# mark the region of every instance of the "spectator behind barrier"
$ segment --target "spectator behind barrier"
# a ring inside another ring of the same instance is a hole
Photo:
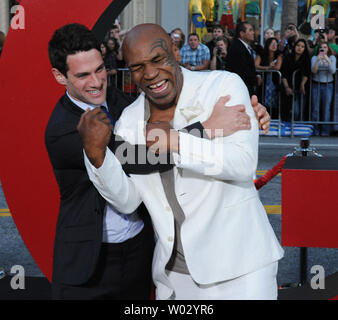
[[[100,46],[101,52],[104,62],[107,73],[108,81],[108,86],[110,86],[114,84],[114,76],[116,75],[117,71],[116,56],[115,52],[110,49],[113,46],[108,47],[107,43],[103,42]]]
[[[174,40],[173,41],[177,46],[180,50],[182,48],[185,43],[185,35],[182,30],[183,29],[178,28],[174,28],[170,33],[170,37]]]
[[[284,56],[281,69],[282,77],[283,88],[282,95],[282,111],[281,113],[283,121],[291,121],[292,99],[295,98],[294,113],[294,120],[299,120],[300,104],[300,94],[305,95],[306,91],[305,89],[305,85],[311,74],[310,59],[307,47],[306,41],[303,39],[299,39],[295,44],[295,46],[292,50],[291,54]],[[292,82],[293,74],[297,70],[299,70],[296,75],[295,80],[295,88],[291,87],[293,86]]]
[[[332,52],[331,48],[329,46],[328,42],[322,42],[319,46],[319,53],[317,56],[313,56],[311,60],[311,70],[313,74],[312,82],[311,119],[313,121],[330,121],[330,110],[333,93],[333,83],[334,79],[333,76],[336,71],[336,59]],[[331,125],[318,125],[314,125],[315,130],[314,135],[328,136],[330,135]]]
[[[213,39],[207,43],[206,42],[206,46],[209,48],[210,54],[210,59],[212,59],[214,54],[214,49],[216,45],[217,38],[226,36],[225,35],[225,31],[223,26],[218,24],[212,27],[212,35]]]
[[[282,63],[282,55],[278,49],[278,40],[273,37],[266,39],[264,49],[261,55],[257,55],[255,62],[256,70],[280,70]],[[265,77],[265,106],[272,108],[276,108],[278,105],[278,92],[279,76],[275,73],[266,73],[264,79]],[[277,115],[276,111],[271,110],[273,119]]]
[[[226,38],[224,37],[219,37],[215,39],[215,46],[213,50],[213,56],[211,60],[210,67],[211,70],[226,70],[226,60],[227,54],[228,42]]]
[[[295,42],[299,39],[299,35],[298,32],[297,27],[295,24],[291,23],[289,23],[285,29],[284,33],[279,44],[279,49],[281,52],[285,52],[283,51],[288,48],[289,44],[289,40],[291,37],[295,37]]]
[[[266,43],[267,39],[275,37],[274,32],[275,31],[271,28],[267,29],[266,29],[264,33],[264,44]]]
[[[208,47],[201,43],[199,37],[196,33],[190,33],[188,39],[188,44],[184,45],[180,51],[180,53],[182,60],[182,66],[192,71],[208,70],[210,62],[210,53]]]

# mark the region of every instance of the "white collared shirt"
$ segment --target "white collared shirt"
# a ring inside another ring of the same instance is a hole
[[[243,39],[238,38],[244,45],[252,57],[252,54],[250,50],[252,50],[254,54],[253,59],[257,58],[256,57],[256,53],[255,50],[252,49],[247,43],[242,40]]]
[[[103,233],[102,242],[109,243],[118,243],[123,242],[135,236],[142,230],[144,225],[142,220],[138,217],[137,210],[130,214],[125,214],[121,213],[112,206],[107,203],[105,208],[103,224]],[[88,104],[81,101],[76,100],[72,97],[66,92],[67,95],[72,102],[79,107],[85,111],[89,108],[92,110],[99,106],[97,106]],[[102,105],[108,109],[106,100]]]

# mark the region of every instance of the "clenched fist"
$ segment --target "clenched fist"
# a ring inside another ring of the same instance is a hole
[[[106,148],[109,143],[111,136],[112,130],[113,128],[110,121],[105,113],[99,108],[96,108],[90,111],[88,110],[83,113],[78,124],[77,128],[82,138],[83,146],[87,156],[93,165],[97,168],[101,166],[104,160],[105,156],[105,152]]]

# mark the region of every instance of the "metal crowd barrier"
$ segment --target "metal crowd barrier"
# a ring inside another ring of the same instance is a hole
[[[132,80],[131,73],[129,69],[130,68],[118,68],[117,70],[117,74],[108,78],[108,86],[112,86],[117,88],[119,89],[130,96],[135,96],[135,98],[138,94],[138,88]]]
[[[324,106],[319,106],[315,119],[316,118],[320,120],[313,120],[312,109],[313,106],[312,101],[312,90],[314,82],[313,81],[313,73],[308,80],[309,83],[307,87],[309,88],[305,96],[298,91],[295,90],[295,82],[296,74],[301,70],[297,70],[293,73],[292,80],[292,89],[294,90],[294,94],[292,98],[292,105],[291,128],[291,137],[295,136],[294,135],[294,125],[298,123],[307,124],[313,124],[314,126],[323,125],[327,125],[334,126],[333,129],[338,132],[338,69],[337,67],[336,72],[333,76],[334,80],[332,84],[332,100],[330,106],[330,121],[321,121],[321,111]],[[295,108],[296,98],[299,93],[300,97],[300,115],[299,119],[295,119]],[[330,82],[326,82],[326,98],[328,95],[328,86]],[[320,94],[318,99],[320,102],[321,95],[320,91],[318,86],[317,94]]]
[[[281,137],[281,95],[282,75],[279,70],[257,70],[257,73],[261,75],[262,79],[262,85],[258,89],[258,97],[261,102],[267,109],[270,115],[272,120],[278,121],[278,137]],[[273,98],[275,103],[272,104],[271,101],[267,101],[268,96],[266,95],[267,91],[267,81],[271,81],[275,86],[275,97]],[[274,75],[278,77],[278,81],[273,82]]]
[[[308,89],[305,96],[295,89],[295,80],[298,69],[293,73],[292,80],[292,88],[294,92],[292,99],[291,126],[291,137],[293,137],[295,124],[306,124],[321,125],[325,124],[334,126],[334,130],[338,132],[338,67],[334,76],[333,89],[333,94],[331,106],[331,117],[330,121],[313,120],[311,116],[312,102],[312,74],[308,80],[309,84],[307,86]],[[282,107],[281,95],[282,89],[282,75],[280,71],[276,70],[257,70],[257,73],[262,76],[262,85],[258,93],[259,99],[264,106],[266,106],[270,115],[272,120],[276,120],[278,124],[278,137],[281,137],[281,127],[282,119],[281,115]],[[138,88],[132,80],[131,73],[128,68],[117,68],[117,74],[110,79],[110,84],[118,88],[128,95],[136,97],[139,93]],[[266,90],[266,82],[273,78],[274,74],[276,87],[274,102],[271,106],[271,101],[267,101]],[[295,120],[295,108],[296,98],[300,96],[299,103],[299,118]],[[320,107],[318,110],[317,119],[320,119]]]

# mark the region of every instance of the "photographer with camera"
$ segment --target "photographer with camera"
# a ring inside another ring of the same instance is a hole
[[[211,60],[210,67],[211,70],[226,70],[226,60],[227,54],[228,42],[226,38],[224,37],[217,37],[215,41],[215,46],[213,50],[213,56]]]
[[[288,48],[288,39],[292,38],[290,37],[295,37],[295,42],[299,39],[299,35],[298,32],[297,27],[295,24],[291,23],[289,23],[286,28],[278,47],[279,51],[284,53]]]
[[[313,56],[311,60],[311,70],[313,74],[312,82],[311,117],[311,121],[330,121],[331,116],[331,112],[330,108],[333,95],[333,89],[334,75],[336,71],[336,59],[332,52],[331,48],[329,46],[328,42],[323,41],[319,45],[319,53],[317,56]],[[331,129],[330,125],[319,125],[315,124],[315,135],[329,136]]]
[[[332,51],[332,54],[337,55],[338,53],[338,46],[335,42],[335,34],[336,32],[334,27],[330,26],[329,28],[319,29],[315,30],[314,40],[310,46],[313,50],[313,56],[316,56],[318,53],[318,49],[319,45],[323,42],[327,42]]]
[[[316,56],[318,53],[318,47],[321,42],[326,42],[328,41],[327,34],[328,33],[326,29],[325,28],[323,29],[317,29],[315,30],[314,39],[310,45],[310,48],[314,50],[312,50],[312,55]]]
[[[338,44],[336,42],[336,28],[332,25],[330,25],[328,29],[328,42],[330,47],[335,55],[336,57],[338,54]]]

